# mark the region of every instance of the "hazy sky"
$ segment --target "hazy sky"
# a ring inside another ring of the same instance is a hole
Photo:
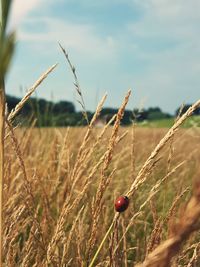
[[[141,105],[146,107],[159,105],[164,111],[173,112],[182,102],[189,103],[196,101],[200,96],[200,0],[89,0],[15,0],[10,19],[10,28],[17,28],[17,44],[15,56],[7,80],[7,93],[19,96],[23,95],[25,89],[29,88],[46,69],[55,63],[59,63],[58,67],[37,90],[37,96],[49,99],[75,101],[73,78],[68,66],[58,46],[58,41],[66,48],[72,61],[76,67],[88,111],[93,110],[106,91],[108,95],[106,106],[118,107],[128,89],[132,87],[132,96],[128,108],[132,109]]]

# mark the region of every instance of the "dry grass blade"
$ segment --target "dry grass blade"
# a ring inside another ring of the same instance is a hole
[[[200,254],[199,256],[200,248],[200,242],[196,244],[193,251],[193,254],[187,266],[188,267],[194,267],[196,263],[198,258],[199,258]]]
[[[36,228],[41,237],[41,241],[37,243],[40,244],[41,248],[45,251],[45,243],[44,241],[42,229],[39,221],[37,217],[36,218],[34,213],[35,211],[35,201],[32,185],[29,180],[27,174],[24,161],[22,155],[18,141],[14,133],[11,123],[7,120],[6,121],[11,133],[11,138],[13,143],[13,147],[17,157],[19,161],[20,166],[22,170],[24,181],[24,188],[26,191],[29,198],[29,200],[25,200],[25,204],[31,218],[32,216],[32,218],[33,223],[36,225]],[[39,241],[38,237],[37,240],[38,241]]]
[[[83,206],[78,213],[77,216],[74,221],[72,226],[68,237],[65,237],[63,241],[64,241],[63,244],[64,242],[63,255],[61,265],[64,266],[65,262],[65,258],[67,258],[67,255],[69,251],[70,244],[72,240],[72,237],[74,233],[76,225],[79,219],[82,212],[85,207]]]
[[[174,217],[176,212],[176,208],[178,203],[185,193],[189,191],[189,188],[184,189],[179,195],[177,195],[172,204],[171,208],[170,208],[168,213],[165,219],[165,223],[168,223],[169,225],[170,226],[170,223],[173,224]],[[168,228],[171,229],[170,227]]]
[[[16,106],[13,110],[11,110],[10,114],[8,116],[8,121],[12,121],[15,116],[17,115],[24,105],[29,99],[34,92],[37,88],[47,77],[56,67],[59,64],[56,64],[51,67],[43,74],[42,75],[28,91],[27,93]]]
[[[101,178],[97,191],[94,206],[96,207],[95,211],[93,215],[93,219],[91,233],[90,238],[88,244],[88,258],[90,258],[91,254],[91,252],[95,244],[96,240],[97,230],[98,220],[101,213],[101,206],[102,198],[106,189],[110,182],[112,175],[108,176],[107,171],[113,156],[114,149],[118,141],[122,140],[118,138],[118,133],[121,120],[123,117],[125,108],[128,102],[129,98],[131,94],[131,90],[129,90],[121,106],[118,111],[115,123],[114,124],[106,153],[105,152],[105,157],[103,165],[101,172]],[[90,266],[94,266],[93,265],[97,256],[100,251],[100,249],[103,245],[112,228],[111,225],[110,227],[103,239],[103,240],[100,245],[100,248],[97,249],[97,251],[90,264]],[[113,223],[117,222],[117,220],[118,216],[115,216],[113,222]]]
[[[3,216],[2,212],[3,208],[2,209],[3,203],[3,186],[4,170],[3,165],[4,167],[4,136],[5,120],[4,115],[5,117],[5,103],[4,86],[4,82],[0,83],[0,228],[2,232],[2,224]],[[0,265],[2,261],[1,260],[2,242],[2,233],[0,233]]]
[[[191,106],[175,123],[171,128],[161,140],[155,148],[151,154],[142,167],[134,181],[131,186],[129,191],[125,194],[128,196],[129,196],[133,195],[137,186],[138,182],[140,182],[141,178],[142,180],[148,171],[149,172],[150,169],[154,162],[156,157],[169,140],[173,137],[176,132],[181,124],[190,116],[191,116],[195,109],[196,110],[200,105],[200,100],[199,100]],[[143,183],[145,180],[144,178]]]
[[[85,135],[82,143],[78,152],[78,153],[75,165],[73,169],[72,178],[73,182],[72,187],[73,190],[75,183],[76,185],[77,177],[75,180],[75,175],[77,174],[78,166],[81,166],[81,162],[83,159],[83,153],[87,146],[92,130],[93,127],[95,122],[99,116],[104,104],[107,97],[107,95],[105,95],[101,100],[97,107],[97,108],[89,125]]]
[[[129,220],[129,223],[124,231],[124,232],[115,249],[113,254],[115,254],[117,250],[118,249],[121,242],[122,242],[125,235],[129,230],[132,225],[134,224],[134,220],[140,215],[141,215],[143,209],[159,191],[160,186],[173,174],[186,162],[182,162],[175,167],[167,174],[160,180],[150,189],[149,194],[146,200],[141,205],[138,209],[138,212],[133,215]]]
[[[137,267],[166,267],[170,266],[170,262],[174,255],[178,253],[184,241],[188,239],[192,232],[200,228],[199,222],[200,214],[200,180],[194,189],[194,194],[188,203],[184,211],[183,215],[179,218],[179,222],[174,233],[172,237],[167,240],[159,246],[151,253],[148,256],[145,261],[141,265],[137,265]]]
[[[110,234],[113,227],[119,217],[119,214],[116,214],[109,228],[104,236],[104,237],[97,250],[89,265],[89,267],[93,267],[96,259],[97,259],[98,255],[104,244],[109,235]]]
[[[88,125],[89,125],[89,121],[87,113],[85,104],[82,92],[80,86],[76,72],[76,70],[72,63],[71,64],[71,59],[70,61],[69,56],[65,49],[64,49],[60,43],[59,44],[59,45],[69,65],[74,77],[74,84],[77,92],[80,97],[80,101],[79,99],[78,102],[81,106],[83,110],[83,115],[86,120]]]

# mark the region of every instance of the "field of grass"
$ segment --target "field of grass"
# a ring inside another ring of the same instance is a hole
[[[167,118],[169,119],[165,119],[150,121],[145,121],[138,124],[140,125],[137,125],[141,127],[156,128],[171,128],[174,123],[174,118]],[[182,126],[183,128],[196,127],[200,127],[200,116],[193,116],[189,118],[188,119]]]
[[[168,129],[153,129],[132,127],[128,128],[116,129],[119,125],[115,124],[101,129],[86,128],[48,128],[44,129],[24,128],[13,130],[11,126],[8,130],[5,147],[4,213],[3,260],[5,266],[89,266],[106,233],[111,225],[108,236],[91,266],[134,266],[145,259],[157,247],[170,237],[176,236],[180,229],[185,229],[184,220],[186,205],[191,196],[194,179],[199,170],[200,131],[196,128],[182,129],[156,154],[149,166],[138,180],[138,175],[144,166],[147,159],[158,143],[166,133]],[[180,252],[173,260],[173,266],[199,266],[200,262],[195,256],[199,246],[199,232],[190,235],[190,239],[181,246]],[[121,195],[129,195],[130,205],[124,213],[115,212],[114,205],[115,199]],[[144,266],[168,266],[160,263],[156,265],[141,265]],[[188,265],[191,259],[197,265]],[[165,248],[164,255],[169,248]],[[190,233],[195,229],[190,229]]]

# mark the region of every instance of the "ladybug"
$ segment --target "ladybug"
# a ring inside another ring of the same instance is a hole
[[[115,210],[118,212],[122,212],[126,210],[128,208],[129,204],[129,198],[126,196],[120,196],[116,199],[115,204]]]

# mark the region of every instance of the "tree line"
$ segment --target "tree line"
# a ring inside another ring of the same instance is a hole
[[[22,120],[24,125],[29,125],[31,118],[37,117],[36,126],[41,127],[48,127],[53,126],[53,127],[76,126],[83,126],[87,124],[81,111],[76,111],[75,107],[73,103],[68,101],[60,101],[55,103],[44,99],[31,98],[24,106],[17,119],[21,122]],[[182,107],[177,108],[174,115],[167,113],[163,112],[159,107],[151,107],[147,109],[141,109],[125,110],[124,116],[121,122],[123,126],[124,125],[130,125],[134,121],[138,122],[159,120],[164,119],[171,118],[184,113],[191,105],[187,104]],[[117,113],[117,109],[107,107],[109,108],[103,108],[101,112],[100,119],[103,123],[107,122],[113,115]],[[21,100],[18,98],[13,96],[7,95],[6,99],[8,111],[12,110],[17,104]],[[87,110],[87,115],[90,121],[94,113]],[[200,107],[194,111],[194,115],[200,115]]]

